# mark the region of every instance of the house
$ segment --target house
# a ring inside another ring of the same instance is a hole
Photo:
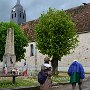
[[[82,3],[85,5],[81,5],[77,7],[76,7],[66,10],[66,12],[70,14],[72,18],[73,21],[76,25],[77,31],[78,29],[79,38],[78,38],[80,42],[79,43],[78,47],[74,50],[71,50],[71,54],[70,54],[66,56],[62,57],[61,61],[59,61],[59,68],[57,68],[61,71],[67,71],[67,70],[69,66],[72,62],[74,59],[78,59],[79,62],[82,63],[83,67],[84,66],[86,72],[90,72],[90,53],[89,55],[90,51],[90,3],[86,4]],[[23,30],[27,35],[30,40],[30,42],[28,46],[29,47],[25,47],[26,49],[25,58],[28,64],[30,69],[35,70],[39,70],[40,68],[40,66],[43,62],[44,57],[46,56],[40,53],[39,52],[39,51],[36,46],[35,37],[35,31],[34,33],[35,24],[39,23],[38,22],[38,19],[35,20],[33,20],[25,23],[21,23],[21,25],[20,25]],[[19,64],[20,66],[21,61]]]

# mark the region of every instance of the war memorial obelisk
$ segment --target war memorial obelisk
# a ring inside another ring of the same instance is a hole
[[[7,31],[6,43],[5,48],[5,53],[3,57],[3,65],[6,64],[7,68],[7,74],[10,73],[13,68],[14,68],[16,60],[15,52],[14,47],[14,30],[11,28],[10,27]]]

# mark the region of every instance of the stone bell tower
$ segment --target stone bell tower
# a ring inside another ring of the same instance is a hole
[[[17,0],[17,1],[16,5],[12,8],[10,18],[10,20],[20,25],[21,24],[26,22],[26,14],[25,10],[24,10],[22,5],[20,4],[20,0]]]
[[[5,53],[3,57],[3,65],[6,64],[7,68],[7,72],[12,72],[10,71],[14,68],[16,60],[15,52],[14,47],[14,30],[10,28],[7,30],[6,44],[5,49]]]

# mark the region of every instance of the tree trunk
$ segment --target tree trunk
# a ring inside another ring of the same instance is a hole
[[[58,73],[58,58],[54,57],[53,57],[51,61],[52,69],[52,71],[53,75],[57,75]]]

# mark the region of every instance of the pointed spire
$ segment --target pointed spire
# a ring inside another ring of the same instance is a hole
[[[20,4],[20,0],[17,0],[17,4]]]

